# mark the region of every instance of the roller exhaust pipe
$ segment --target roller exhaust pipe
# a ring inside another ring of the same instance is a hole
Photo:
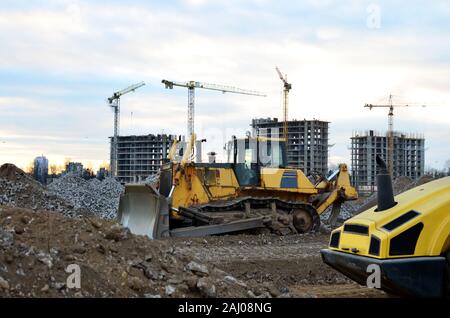
[[[391,177],[388,171],[387,166],[384,160],[378,155],[376,157],[376,161],[379,171],[377,175],[377,202],[378,206],[375,212],[381,212],[391,208],[397,204],[394,199],[394,195],[393,190]]]

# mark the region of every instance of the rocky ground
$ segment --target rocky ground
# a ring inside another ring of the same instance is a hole
[[[349,290],[353,290],[350,297],[385,297],[384,292],[363,288],[349,280],[323,263],[320,254],[320,250],[327,247],[330,233],[313,233],[315,234],[293,235],[285,236],[265,235],[249,236],[251,235],[222,236],[203,238],[194,238],[186,240],[172,239],[172,243],[177,254],[190,255],[200,262],[213,264],[232,274],[237,278],[251,285],[256,287],[256,293],[263,294],[268,290],[273,297],[342,297],[341,291],[345,291],[345,297],[349,297]]]
[[[211,264],[196,263],[189,254],[177,253],[169,240],[151,241],[145,237],[132,235],[126,228],[122,228],[114,222],[96,218],[83,217],[77,219],[67,218],[58,213],[14,208],[0,207],[0,296],[15,297],[237,297],[244,297],[256,287],[242,282]],[[81,269],[81,289],[69,289],[66,283],[68,275],[65,270],[71,264],[78,264]]]
[[[340,296],[339,290],[352,290],[351,296],[367,297],[384,296],[381,292],[360,288],[323,264],[320,258],[319,250],[327,245],[328,236],[322,234],[298,235],[282,238],[275,236],[251,236],[245,235],[187,239],[172,239],[152,241],[142,236],[136,236],[112,221],[92,217],[68,218],[58,213],[45,211],[14,208],[2,206],[0,212],[0,296],[7,297],[303,297]],[[66,270],[72,263],[81,267],[81,289],[70,289],[66,282],[69,275]],[[330,293],[330,286],[338,286],[334,293]]]

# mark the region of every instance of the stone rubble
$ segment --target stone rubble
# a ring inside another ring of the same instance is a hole
[[[124,188],[119,182],[112,178],[107,178],[102,181],[96,179],[86,180],[74,174],[70,173],[64,175],[56,179],[46,187],[36,181],[30,176],[12,164],[5,164],[0,167],[0,205],[28,208],[34,210],[43,210],[59,212],[66,216],[73,217],[92,214],[100,218],[111,219],[115,218],[117,213],[120,197],[124,190]]]
[[[344,202],[341,206],[341,210],[339,215],[338,218],[338,222],[342,222],[353,217],[356,211],[356,206],[351,203],[348,202]],[[322,222],[325,223],[329,218],[331,213],[332,207],[330,205],[320,217]]]
[[[52,193],[60,197],[73,205],[75,209],[84,209],[89,211],[99,217],[109,219],[115,218],[117,213],[120,196],[124,190],[124,188],[119,182],[112,178],[107,178],[102,181],[96,179],[86,180],[76,175],[69,173],[55,180],[48,186],[48,190]]]
[[[0,205],[12,207],[19,207],[28,208],[34,210],[45,210],[59,212],[71,217],[86,213],[86,211],[74,209],[73,205],[51,193],[42,185],[26,174],[21,170],[13,165],[9,164],[5,164],[0,167]]]

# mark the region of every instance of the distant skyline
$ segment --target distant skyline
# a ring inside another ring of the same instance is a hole
[[[365,109],[365,103],[386,103],[389,94],[394,94],[394,102],[428,106],[395,109],[394,126],[397,131],[424,134],[426,141],[426,167],[442,169],[450,154],[450,4],[446,1],[352,1],[310,0],[303,1],[233,0],[130,1],[74,0],[2,0],[0,7],[0,164],[11,162],[23,168],[39,155],[45,155],[52,164],[62,165],[67,157],[97,168],[109,159],[109,138],[113,133],[113,114],[106,101],[113,92],[144,80],[147,85],[133,93],[124,96],[121,103],[121,134],[186,134],[187,91],[179,87],[167,91],[161,83],[162,79],[185,81],[191,80],[222,84],[266,92],[269,96],[264,98],[198,90],[196,94],[196,133],[209,141],[204,147],[204,155],[214,149],[222,159],[222,146],[233,134],[243,136],[250,127],[252,118],[271,117],[282,118],[281,95],[282,85],[274,68],[278,66],[292,84],[289,108],[290,119],[316,119],[330,121],[330,163],[350,162],[350,138],[355,131],[375,130],[385,132],[387,128],[387,109]]]

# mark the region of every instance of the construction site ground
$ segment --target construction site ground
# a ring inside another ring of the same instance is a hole
[[[171,239],[176,252],[184,255],[188,255],[202,262],[215,265],[239,279],[261,287],[260,293],[264,291],[264,286],[280,291],[288,292],[291,297],[386,297],[385,293],[381,291],[367,288],[354,283],[322,262],[320,254],[320,250],[327,247],[329,239],[329,233],[315,233],[311,234],[282,236],[268,235],[252,235],[220,236],[204,238],[192,238],[187,240]]]
[[[319,251],[327,245],[328,234],[295,235],[286,237],[241,235],[185,239],[150,240],[146,237],[133,235],[113,221],[91,217],[69,218],[58,213],[1,206],[0,211],[0,296],[7,297],[385,297],[383,292],[358,286],[322,263]],[[81,270],[81,289],[70,289],[67,285],[67,269],[70,264],[78,264]]]
[[[101,181],[93,180],[87,182],[75,176],[65,175],[54,185],[42,186],[14,165],[3,165],[0,169],[0,297],[387,297],[384,292],[357,285],[323,263],[319,250],[327,247],[330,231],[330,227],[322,226],[319,233],[281,236],[273,235],[231,235],[196,238],[173,238],[158,240],[151,240],[144,236],[133,235],[114,220],[118,199],[123,187],[113,179]],[[343,220],[376,204],[376,194],[343,204]],[[81,289],[69,288],[67,279],[71,273],[65,272],[71,265],[79,265],[81,272]],[[394,183],[394,192],[399,193],[432,179],[424,178],[415,182],[406,178],[399,178]]]

